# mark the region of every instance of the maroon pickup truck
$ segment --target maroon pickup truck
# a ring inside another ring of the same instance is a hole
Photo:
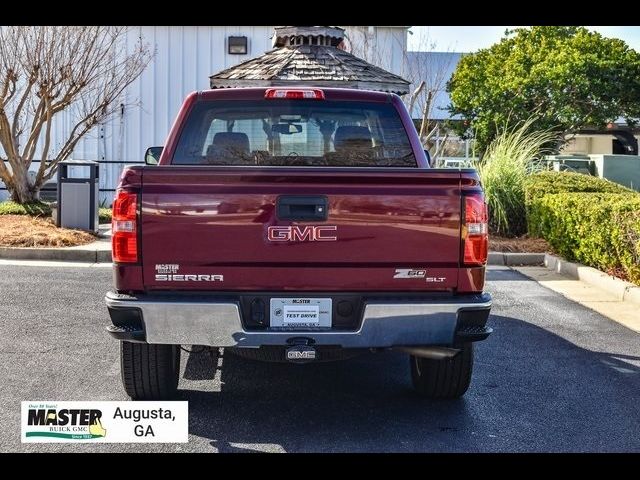
[[[299,363],[342,359],[363,352],[392,349],[408,353],[413,383],[420,395],[450,399],[464,394],[469,387],[473,363],[473,342],[487,338],[492,329],[486,326],[492,297],[483,291],[487,253],[487,208],[476,171],[469,169],[432,169],[411,120],[398,95],[346,89],[284,88],[213,89],[188,95],[156,161],[149,150],[146,163],[158,165],[125,168],[113,203],[113,235],[114,289],[105,295],[111,321],[107,331],[121,342],[122,377],[125,390],[132,399],[157,399],[174,397],[178,386],[181,344],[225,348],[224,352],[258,360]]]

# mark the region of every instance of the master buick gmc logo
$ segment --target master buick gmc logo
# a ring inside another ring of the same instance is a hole
[[[338,237],[334,234],[337,230],[337,226],[306,226],[302,227],[296,226],[269,226],[267,236],[269,241],[276,242],[332,241],[336,241]]]

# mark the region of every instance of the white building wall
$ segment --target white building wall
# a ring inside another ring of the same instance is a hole
[[[569,140],[566,145],[562,148],[560,153],[565,154],[612,154],[614,136],[609,134],[595,134],[591,135],[585,134],[579,134]]]
[[[613,148],[613,141],[614,137],[611,135],[594,135],[591,140],[591,151],[588,153],[599,154],[612,154]]]
[[[171,125],[186,95],[191,91],[209,89],[209,75],[259,55],[272,48],[273,26],[142,26],[130,28],[127,39],[128,47],[132,49],[140,35],[155,52],[155,56],[140,77],[127,88],[121,104],[112,105],[116,112],[106,123],[95,128],[78,143],[72,155],[74,160],[96,160],[100,162],[100,201],[110,203],[124,164],[142,164],[146,147],[163,145]],[[397,74],[402,74],[404,54],[406,50],[406,27],[345,27],[347,31],[366,31],[374,49],[381,51],[371,55],[371,61]],[[71,111],[57,116],[53,129],[52,144],[59,148],[73,126]],[[229,36],[248,36],[248,55],[228,55],[226,42]],[[0,182],[0,199],[6,198],[7,193]],[[34,162],[31,169],[36,171],[39,165]]]
[[[345,26],[345,32],[347,39],[346,44],[347,50],[355,55],[398,75],[404,75],[407,47],[407,27],[371,26]]]

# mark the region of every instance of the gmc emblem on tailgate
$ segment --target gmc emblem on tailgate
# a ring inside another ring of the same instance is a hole
[[[267,236],[269,241],[275,242],[298,241],[336,241],[337,237],[332,233],[337,231],[337,226],[306,226],[302,227],[296,226],[269,226]]]

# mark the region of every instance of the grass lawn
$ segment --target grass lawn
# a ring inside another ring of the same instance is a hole
[[[97,237],[87,232],[76,230],[56,227],[51,218],[40,218],[27,215],[0,215],[0,246],[11,247],[62,247],[82,245],[95,241]]]

